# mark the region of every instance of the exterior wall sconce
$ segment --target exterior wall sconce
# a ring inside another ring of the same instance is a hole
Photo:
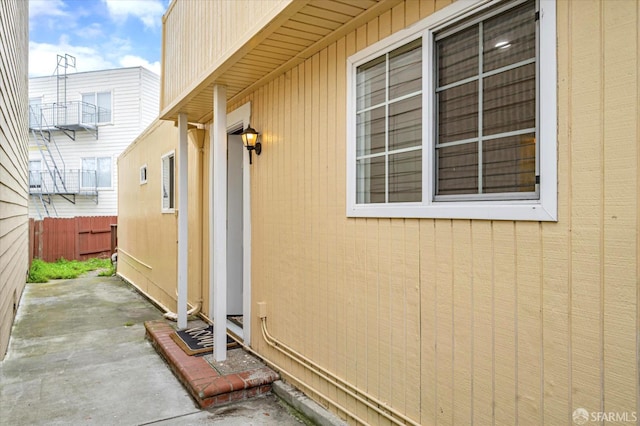
[[[249,125],[246,130],[244,130],[241,134],[244,146],[246,147],[249,152],[250,165],[252,163],[252,151],[256,150],[255,151],[257,155],[261,155],[261,142],[258,141],[259,133]]]

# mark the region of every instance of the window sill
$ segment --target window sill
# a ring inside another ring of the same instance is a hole
[[[352,205],[347,207],[346,217],[395,218],[418,218],[451,219],[504,220],[513,221],[557,221],[557,209],[555,205],[551,205],[537,201],[509,202],[500,201],[488,202],[435,202],[427,205],[407,203],[400,205]]]

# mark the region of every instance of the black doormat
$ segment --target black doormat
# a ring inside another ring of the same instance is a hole
[[[188,355],[195,355],[209,353],[213,351],[213,325],[202,327],[198,327],[172,332],[171,337]],[[227,348],[232,348],[239,345],[231,337],[227,336]]]

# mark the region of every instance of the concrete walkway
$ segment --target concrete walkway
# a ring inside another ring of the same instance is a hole
[[[272,394],[208,410],[200,410],[145,338],[144,322],[163,318],[161,313],[129,285],[114,277],[87,276],[82,278],[26,286],[14,325],[8,353],[0,365],[0,425],[74,425],[83,424],[106,425],[145,425],[149,424],[180,425],[222,424],[227,425],[301,425],[300,421]]]

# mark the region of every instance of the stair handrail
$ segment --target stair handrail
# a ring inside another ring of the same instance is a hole
[[[58,158],[62,164],[62,174],[57,164],[56,160],[53,156],[51,156],[54,166],[56,172],[60,180],[61,185],[65,192],[67,192],[66,183],[66,164],[63,157],[60,152],[52,132],[50,132],[49,137],[46,142],[49,150],[51,153],[51,144],[55,148]],[[54,189],[58,192],[64,192],[59,190],[57,181],[54,175],[53,177],[54,179]],[[48,124],[43,114],[42,121],[48,129]],[[54,109],[60,107],[54,103]]]
[[[58,192],[62,192],[58,186],[58,178],[63,189],[66,193],[65,175],[66,165],[53,136],[53,135],[50,131],[47,138],[45,135],[43,129],[49,127],[42,108],[39,108],[40,115],[40,119],[36,121],[31,121],[29,122],[39,124],[37,128],[30,125],[36,144],[37,144],[42,156],[46,167],[52,179],[53,186],[54,191]],[[62,166],[63,171],[62,174],[51,151],[51,144],[54,147]],[[52,165],[50,165],[44,155],[42,145],[46,147],[50,157]],[[32,105],[29,106],[30,117],[37,118],[36,114]],[[51,166],[53,166],[53,170],[51,170]]]

